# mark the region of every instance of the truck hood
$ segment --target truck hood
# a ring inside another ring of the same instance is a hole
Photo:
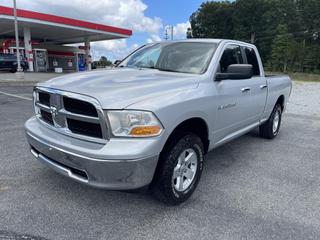
[[[199,75],[168,72],[160,71],[156,69],[140,69],[126,68],[120,69],[116,69],[108,70],[102,70],[87,72],[64,75],[39,84],[38,86],[57,89],[70,92],[78,93],[96,98],[101,104],[103,109],[122,109],[132,104],[149,99],[150,98],[168,94],[170,92],[174,92],[186,90],[192,88],[196,88],[198,84],[197,77]]]

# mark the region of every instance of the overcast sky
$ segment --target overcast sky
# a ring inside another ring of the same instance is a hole
[[[110,60],[121,59],[129,52],[141,45],[147,42],[158,41],[164,38],[164,30],[167,25],[174,25],[174,38],[177,39],[185,38],[186,29],[188,28],[190,15],[200,6],[202,0],[17,0],[17,7],[19,8],[47,13],[84,20],[126,28],[133,30],[133,36],[128,39],[121,40],[105,41],[92,43],[92,54],[95,59],[103,55],[107,56]],[[1,0],[0,5],[3,5],[12,7],[12,0]]]

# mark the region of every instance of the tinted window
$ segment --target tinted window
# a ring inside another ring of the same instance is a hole
[[[226,72],[229,65],[234,64],[243,64],[243,60],[242,56],[241,49],[239,46],[235,45],[230,45],[226,47],[220,61],[220,65],[221,71],[222,73]]]
[[[253,67],[253,75],[258,76],[256,75],[260,75],[260,71],[258,62],[254,49],[246,47],[245,50],[246,57],[249,65],[250,63]]]
[[[9,61],[7,60],[11,61],[15,61],[16,60],[16,56],[11,54],[1,54],[0,56],[0,60],[3,61]]]

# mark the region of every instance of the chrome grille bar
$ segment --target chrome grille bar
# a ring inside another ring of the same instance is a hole
[[[35,105],[43,110],[48,111],[46,112],[50,112],[50,107],[46,105],[42,104],[41,103],[37,101],[36,103],[35,101]]]
[[[97,117],[88,116],[80,114],[72,113],[64,109],[60,109],[62,110],[59,110],[59,114],[60,113],[68,117],[69,118],[73,119],[78,120],[89,122],[96,123],[100,123],[100,119]]]
[[[94,142],[102,143],[106,143],[109,137],[108,132],[107,126],[107,122],[103,111],[99,102],[94,98],[82,95],[49,88],[37,87],[35,89],[34,100],[35,112],[38,119],[45,125],[49,128],[69,136]],[[68,111],[64,108],[63,97],[66,97],[85,102],[86,104],[88,103],[95,107],[98,116],[96,117],[72,112]],[[100,137],[86,136],[84,130],[84,134],[75,133],[70,130],[68,126],[68,119],[80,121],[84,123],[88,122],[88,129],[90,124],[96,124],[100,125],[101,131],[100,129],[102,138]],[[39,92],[50,94],[50,107],[44,104],[39,101]],[[48,122],[43,120],[41,114],[40,109],[51,114],[53,120],[53,124],[49,124]]]

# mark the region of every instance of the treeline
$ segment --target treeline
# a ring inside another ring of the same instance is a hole
[[[93,63],[95,67],[100,68],[104,68],[108,66],[112,66],[112,62],[105,57],[106,56],[101,56],[99,60],[98,61],[94,61]]]
[[[187,33],[187,38],[219,38],[234,39],[254,43],[258,48],[265,66],[270,71],[297,72],[320,73],[320,0],[238,0],[231,2],[227,1],[215,2],[212,1],[204,2],[197,11],[192,14],[190,18],[191,27]]]

